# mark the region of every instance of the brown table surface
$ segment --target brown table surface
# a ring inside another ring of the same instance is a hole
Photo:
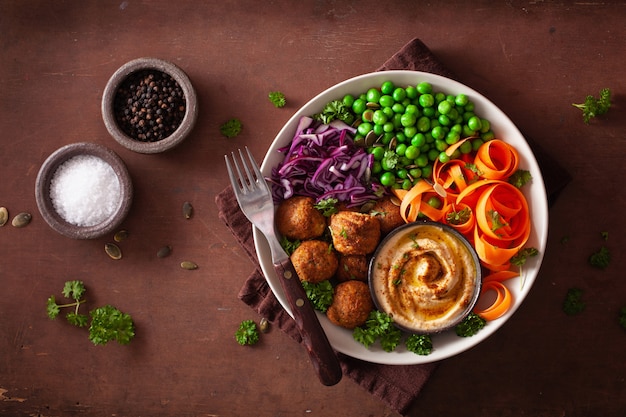
[[[260,318],[236,296],[253,266],[217,215],[214,196],[228,184],[222,155],[246,145],[260,161],[281,126],[306,101],[329,86],[353,76],[372,71],[412,38],[420,37],[461,80],[489,97],[525,132],[562,163],[574,178],[550,211],[549,241],[541,272],[526,301],[505,326],[479,346],[442,362],[411,410],[411,415],[450,416],[621,416],[626,410],[626,332],[617,325],[617,310],[626,303],[625,260],[620,251],[625,245],[624,163],[626,120],[624,113],[624,57],[626,9],[624,2],[448,1],[444,2],[306,1],[219,1],[110,1],[1,1],[0,8],[0,203],[14,215],[23,210],[34,214],[32,223],[21,230],[8,225],[0,229],[0,416],[394,416],[398,414],[348,379],[328,388],[317,381],[304,350],[276,328],[254,348],[239,347],[232,337],[241,320]],[[102,249],[111,236],[84,242],[57,235],[40,217],[34,198],[34,180],[45,157],[64,144],[88,140],[110,147],[126,161],[137,192],[124,227],[132,234],[123,244],[124,259],[112,262]],[[193,133],[179,148],[160,155],[138,155],[121,147],[109,137],[100,116],[100,100],[106,81],[123,63],[141,56],[154,56],[175,62],[189,74],[200,98],[200,115]],[[45,300],[71,278],[85,281],[92,305],[110,303],[133,315],[138,335],[130,345],[93,346],[84,331],[46,317]],[[585,126],[580,111],[570,105],[611,86],[615,103],[609,114]],[[569,318],[560,309],[567,288],[584,288],[587,307],[583,314]],[[614,253],[610,267],[602,272],[588,266],[587,257],[605,243]],[[227,140],[219,134],[219,125],[231,117],[239,117],[246,127],[239,137]],[[289,106],[276,110],[267,99],[268,91],[279,90],[287,95]],[[164,243],[174,247],[172,256],[158,261],[154,253]],[[184,200],[196,207],[194,219],[184,220],[180,211]],[[188,258],[201,266],[197,271],[184,271],[177,265]],[[609,231],[609,240],[604,242],[600,232]]]

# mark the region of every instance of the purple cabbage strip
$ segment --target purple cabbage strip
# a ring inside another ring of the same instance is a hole
[[[337,119],[328,124],[322,124],[309,117],[302,117],[298,124],[297,130],[290,144],[278,150],[285,155],[284,160],[277,166],[273,168],[270,179],[274,200],[278,202],[296,195],[313,197],[318,201],[331,197],[349,206],[355,206],[378,198],[384,189],[379,184],[370,182],[370,171],[374,157],[363,148],[355,145],[353,139],[356,129]]]

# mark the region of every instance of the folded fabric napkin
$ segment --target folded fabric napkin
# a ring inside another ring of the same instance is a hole
[[[219,209],[219,217],[231,231],[257,268],[248,278],[238,294],[239,298],[263,317],[267,319],[297,342],[301,343],[301,338],[293,320],[282,307],[274,295],[261,272],[252,237],[252,226],[240,210],[232,188],[228,186],[216,196],[216,203]],[[383,401],[399,413],[404,415],[438,365],[434,363],[419,365],[383,365],[366,362],[339,353],[343,374],[351,379],[363,388]],[[434,73],[455,79],[454,74],[445,68],[430,50],[418,39],[412,39],[377,70],[406,69]],[[530,143],[541,167],[549,197],[552,202],[557,194],[571,179],[568,173],[555,161],[535,144]]]

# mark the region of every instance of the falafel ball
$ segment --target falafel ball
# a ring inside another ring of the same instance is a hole
[[[275,216],[275,220],[277,229],[280,234],[291,240],[302,240],[313,239],[321,236],[324,232],[326,228],[326,217],[318,210],[314,207],[315,201],[312,197],[298,196],[294,196],[281,202],[278,207]]]
[[[336,278],[342,282],[352,280],[366,281],[368,274],[368,261],[366,255],[339,255],[339,262],[336,274]]]
[[[329,307],[326,313],[328,318],[333,324],[349,329],[353,329],[364,324],[374,307],[370,292],[369,287],[365,282],[352,280],[338,284],[335,288],[335,292],[332,303]]]
[[[366,255],[374,252],[380,240],[381,234],[380,222],[377,218],[369,214],[349,211],[341,211],[334,214],[330,217],[329,227],[331,232],[334,248],[340,253],[346,255]]]
[[[291,259],[293,265],[301,281],[307,281],[313,283],[318,283],[330,279],[336,272],[338,265],[338,260],[337,255],[328,242],[317,240],[307,240],[302,242],[292,254]]]
[[[405,222],[401,215],[400,206],[393,201],[391,196],[386,196],[376,201],[370,212],[372,214],[379,220],[382,234],[385,235],[394,229],[406,223]]]

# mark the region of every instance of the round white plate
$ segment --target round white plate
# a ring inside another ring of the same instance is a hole
[[[322,314],[318,312],[318,316],[331,344],[335,350],[358,359],[381,364],[420,364],[438,361],[458,354],[477,345],[495,332],[512,316],[522,303],[531,289],[539,271],[546,245],[548,229],[548,212],[546,192],[541,172],[536,160],[528,144],[520,132],[508,117],[493,103],[473,89],[453,80],[429,73],[410,71],[385,71],[366,74],[349,79],[331,87],[313,98],[295,113],[280,131],[271,145],[262,163],[261,170],[266,177],[271,176],[271,169],[283,160],[284,155],[278,152],[279,148],[286,146],[293,138],[299,119],[303,116],[310,116],[321,111],[325,104],[333,100],[340,99],[347,94],[358,95],[373,87],[379,87],[385,81],[389,80],[398,86],[416,85],[425,80],[433,85],[433,90],[455,95],[465,93],[475,105],[476,114],[489,120],[496,137],[513,145],[518,151],[521,157],[520,168],[530,171],[533,181],[522,188],[528,201],[532,222],[532,231],[526,246],[537,248],[539,252],[538,256],[529,258],[523,269],[523,286],[520,278],[509,279],[506,283],[514,298],[514,305],[503,317],[490,322],[474,336],[465,338],[457,336],[453,330],[432,336],[433,350],[430,355],[421,356],[408,351],[401,345],[395,351],[390,353],[383,351],[378,342],[368,349],[353,339],[352,332],[334,325]],[[253,232],[255,245],[262,270],[272,290],[283,307],[291,315],[290,308],[273,268],[269,247],[263,235],[255,228]]]

